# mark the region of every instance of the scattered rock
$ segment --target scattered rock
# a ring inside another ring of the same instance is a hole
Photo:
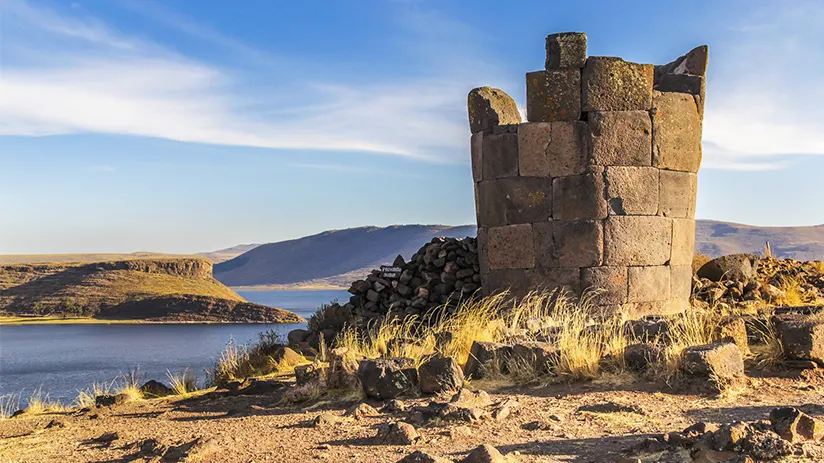
[[[458,390],[463,386],[464,378],[463,372],[455,359],[448,357],[432,357],[420,366],[418,370],[420,388],[423,393],[431,394],[445,392],[453,392]]]
[[[641,415],[645,415],[645,411],[640,406],[632,404],[626,405],[610,401],[601,403],[580,406],[577,410],[577,412],[585,412],[606,414],[611,413],[633,413]]]
[[[357,373],[359,379],[367,396],[379,399],[389,399],[396,398],[404,394],[408,394],[414,391],[418,382],[418,377],[414,360],[409,358],[382,358],[378,359],[361,361]]]
[[[421,438],[412,424],[401,422],[391,422],[384,429],[380,430],[377,437],[383,444],[390,445],[413,445]]]
[[[793,407],[783,407],[774,409],[770,414],[769,418],[775,432],[784,439],[793,443],[808,440],[812,440],[817,441],[824,437],[824,424],[797,409]]]
[[[117,394],[113,395],[109,394],[106,394],[95,397],[95,403],[96,407],[106,407],[110,406],[119,405],[125,403],[129,400],[129,396],[126,394]]]
[[[683,359],[683,369],[688,373],[705,377],[712,377],[720,381],[729,380],[737,380],[744,377],[744,371],[743,358],[740,350],[735,344],[727,342],[719,342],[710,344],[690,347],[684,350]]]
[[[401,413],[405,411],[407,407],[402,401],[395,399],[388,401],[381,410],[386,413]]]
[[[624,360],[628,369],[637,372],[643,372],[647,370],[649,366],[659,361],[662,357],[663,353],[663,349],[657,345],[649,343],[638,343],[626,347],[624,353]]]
[[[350,421],[345,418],[340,416],[329,413],[322,413],[317,416],[313,419],[311,423],[312,427],[319,428],[327,427],[336,425],[345,422]]]
[[[474,392],[466,388],[463,388],[450,399],[450,403],[466,407],[485,407],[491,404],[491,399],[486,391],[481,390]]]
[[[345,414],[345,416],[354,418],[355,419],[361,419],[367,417],[372,417],[379,416],[380,412],[370,405],[365,403],[359,403],[350,408]]]
[[[140,390],[144,397],[150,398],[165,397],[173,394],[174,392],[171,388],[160,382],[153,380],[149,380],[140,387]]]
[[[511,355],[512,351],[511,346],[499,343],[475,341],[472,345],[470,350],[470,354],[464,369],[464,373],[468,376],[476,378],[481,378],[490,372],[506,372],[506,364]]]
[[[398,463],[453,463],[452,460],[447,459],[433,456],[428,454],[421,451],[416,451],[398,460]]]
[[[511,348],[511,352],[509,360],[508,371],[514,371],[518,368],[527,368],[540,373],[548,373],[551,367],[556,361],[558,357],[558,352],[553,343],[547,342],[533,342],[523,342],[514,344]]]
[[[312,364],[296,366],[294,370],[296,379],[297,386],[313,383],[317,383],[321,382],[325,384],[326,378],[326,370],[328,369],[328,365],[320,363],[314,363]]]
[[[65,427],[65,423],[61,421],[53,419],[45,426],[45,429],[59,428],[63,428]]]
[[[785,353],[791,359],[811,360],[820,363],[824,363],[824,322],[801,315],[780,315],[773,318],[774,322]]]
[[[484,444],[471,451],[461,462],[464,463],[507,463],[508,459],[503,456],[496,448],[488,444]]]

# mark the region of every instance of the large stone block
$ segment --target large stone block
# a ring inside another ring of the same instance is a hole
[[[547,150],[547,156],[550,176],[559,177],[580,174],[585,172],[587,165],[586,158],[588,150],[588,131],[587,122],[575,121],[552,122],[551,140]]]
[[[504,133],[500,134],[485,134],[483,138],[482,149],[483,179],[488,180],[517,176],[518,174],[518,137],[517,133]]]
[[[534,254],[532,224],[520,224],[500,227],[492,227],[487,230],[488,263],[490,270],[503,269],[530,268],[534,267]]]
[[[675,265],[670,268],[671,273],[670,282],[670,294],[671,298],[685,300],[689,299],[691,295],[692,279],[693,272],[690,265],[683,266],[679,265]]]
[[[660,204],[658,213],[666,217],[683,218],[694,218],[697,192],[697,174],[687,172],[660,170]]]
[[[604,257],[605,265],[612,266],[626,265],[631,266],[646,266],[663,265],[670,259],[672,239],[672,219],[654,216],[611,216],[604,223],[605,242]]]
[[[597,111],[589,113],[588,123],[590,131],[589,148],[589,163],[594,165],[615,166],[650,166],[652,161],[652,124],[649,112],[645,111]]]
[[[528,286],[529,291],[549,291],[560,288],[575,295],[579,294],[581,285],[580,282],[580,268],[536,268],[524,270]]]
[[[701,376],[717,378],[719,380],[734,380],[744,377],[744,370],[743,357],[739,348],[733,343],[715,343],[690,347],[684,350],[682,367],[688,373]]]
[[[478,196],[479,200],[477,213],[478,225],[482,227],[496,227],[506,225],[505,206],[503,199],[503,188],[501,180],[488,180],[477,183]]]
[[[487,230],[489,230],[486,227],[479,226],[477,230],[477,241],[478,259],[479,269],[482,276],[483,277],[489,272],[488,261]]]
[[[558,255],[557,260],[559,267],[587,267],[601,265],[603,257],[603,230],[601,221],[575,221],[571,222],[561,221],[553,221],[554,248]]]
[[[633,302],[641,302],[664,301],[670,298],[670,266],[652,266],[650,267],[629,267],[628,272],[628,301]]]
[[[550,168],[547,153],[551,138],[551,123],[539,122],[533,123],[524,123],[519,127],[518,138],[519,172],[521,176],[541,177],[550,175]]]
[[[811,360],[824,365],[824,322],[810,317],[795,315],[774,317],[774,322],[785,353],[791,359]]]
[[[468,95],[468,112],[471,132],[474,133],[482,131],[491,132],[495,126],[501,125],[516,124],[521,123],[521,117],[516,104],[514,100],[502,90],[488,87],[480,87],[470,91]]]
[[[547,268],[554,267],[558,267],[558,253],[556,249],[553,229],[555,224],[551,221],[547,222],[533,223],[533,238],[535,257],[535,263],[536,267],[542,267]]]
[[[499,269],[495,270],[490,270],[487,274],[483,288],[485,295],[489,295],[508,291],[512,297],[523,297],[529,290],[529,286],[524,269]]]
[[[483,145],[483,132],[472,133],[470,145],[471,149],[471,164],[473,179],[474,182],[479,182],[483,180],[483,163],[482,159]]]
[[[581,70],[577,69],[534,71],[526,74],[527,99],[527,120],[531,122],[574,121],[580,119],[581,111]]]
[[[673,219],[673,228],[672,249],[670,261],[670,265],[677,266],[687,266],[691,265],[694,254],[695,242],[695,234],[696,228],[694,219]]]
[[[558,69],[573,69],[582,68],[586,65],[587,51],[587,37],[585,33],[567,32],[548,35],[546,38],[546,61],[545,66],[547,70]]]
[[[667,64],[655,66],[655,84],[657,85],[660,79],[664,76],[668,74],[690,75],[697,76],[705,76],[708,64],[708,47],[705,45],[694,48],[686,54]]]
[[[623,304],[627,301],[628,279],[628,271],[627,267],[608,267],[602,266],[581,269],[581,274],[582,290],[590,289],[593,303],[598,305],[617,304]]]
[[[606,218],[608,214],[607,204],[604,195],[604,181],[602,171],[556,178],[553,179],[553,217],[558,220],[594,220]]]
[[[612,166],[606,168],[606,188],[610,215],[657,215],[659,207],[659,170],[651,167],[634,167]]]
[[[551,219],[552,211],[552,180],[547,177],[515,177],[496,181],[500,184],[502,194],[497,200],[504,203],[505,224],[524,224],[538,222],[545,222]]]
[[[695,96],[703,95],[703,90],[705,86],[705,81],[703,76],[699,76],[678,74],[666,74],[661,77],[660,81],[656,82],[655,86],[655,90],[663,92],[669,92],[684,93]]]
[[[656,92],[653,100],[654,108],[652,112],[653,134],[652,140],[653,158],[653,166],[663,169],[697,173],[699,169],[702,155],[701,140],[702,126],[695,100],[691,95],[680,93],[666,93]]]
[[[628,62],[616,57],[589,57],[584,68],[582,78],[582,111],[611,111],[648,110],[652,108],[652,93],[654,77],[654,69],[652,64],[640,64]]]

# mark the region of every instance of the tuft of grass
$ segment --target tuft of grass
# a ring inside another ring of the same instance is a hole
[[[701,267],[712,259],[708,256],[704,254],[700,253],[696,253],[693,257],[692,262],[692,270],[695,274]]]
[[[272,357],[276,350],[284,346],[285,342],[278,333],[271,330],[259,334],[258,342],[248,345],[237,345],[231,338],[214,368],[208,371],[207,385],[220,386],[234,380],[242,380],[250,377],[261,376],[288,369],[289,365],[282,365],[275,361]]]
[[[19,394],[9,394],[0,396],[0,421],[10,418],[13,413],[20,409],[21,395]]]
[[[69,410],[69,408],[58,401],[52,401],[49,397],[48,393],[44,394],[41,389],[37,389],[29,398],[24,411],[27,414],[61,413]]]
[[[783,293],[782,301],[780,301],[780,305],[794,306],[803,305],[805,302],[803,298],[803,289],[799,280],[799,279],[786,276],[782,276],[777,279],[777,286]]]
[[[760,345],[751,347],[755,350],[755,360],[759,367],[767,369],[774,369],[781,365],[786,358],[783,346],[773,323],[767,319],[760,319],[755,322],[755,329],[760,339]]]
[[[718,315],[712,311],[689,310],[683,313],[674,316],[668,320],[668,328],[667,335],[670,342],[665,345],[662,362],[658,364],[657,375],[668,381],[680,373],[683,361],[683,353],[686,348],[694,346],[708,344],[714,341],[714,336]]]
[[[192,371],[187,368],[181,374],[175,374],[167,370],[167,375],[171,388],[176,395],[184,395],[198,391],[196,377]]]

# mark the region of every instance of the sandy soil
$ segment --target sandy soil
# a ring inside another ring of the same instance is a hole
[[[436,456],[459,460],[479,444],[491,444],[522,462],[614,462],[622,459],[622,451],[657,433],[678,431],[700,420],[710,423],[765,419],[775,406],[798,406],[811,415],[824,418],[824,375],[807,373],[800,378],[774,377],[751,378],[748,389],[733,396],[713,397],[691,393],[678,393],[662,385],[616,377],[589,383],[559,384],[537,387],[501,387],[491,383],[474,382],[469,387],[490,390],[492,401],[514,399],[520,404],[509,417],[499,421],[491,419],[475,423],[437,422],[416,426],[422,438],[417,444],[405,446],[383,445],[376,435],[390,421],[415,420],[409,412],[387,413],[320,426],[310,424],[314,418],[324,413],[342,416],[353,402],[323,402],[295,406],[282,403],[282,389],[262,395],[228,397],[214,394],[184,399],[156,399],[76,412],[18,417],[0,422],[0,462],[78,462],[193,461],[239,463],[325,461],[394,462],[418,448]],[[404,399],[406,406],[428,403],[432,398]],[[167,460],[157,456],[175,445]],[[614,410],[598,410],[608,402]],[[380,408],[381,402],[370,402]]]

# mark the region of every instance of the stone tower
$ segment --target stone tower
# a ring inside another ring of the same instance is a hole
[[[679,311],[687,306],[691,288],[691,263],[694,251],[696,186],[701,157],[701,138],[708,48],[702,45],[667,65],[636,64],[614,57],[587,57],[585,33],[560,33],[546,37],[546,69],[527,73],[527,122],[523,122],[514,101],[501,90],[485,87],[472,90],[468,99],[481,273],[486,294],[509,289],[517,297],[531,290],[563,287],[578,295],[590,288],[594,303],[610,310],[620,309],[639,315]]]

